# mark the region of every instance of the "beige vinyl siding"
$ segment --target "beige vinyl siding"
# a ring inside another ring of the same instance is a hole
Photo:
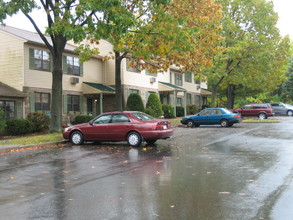
[[[23,90],[24,78],[24,73],[23,75],[24,67],[23,69],[24,63],[24,52],[23,48],[24,40],[21,39],[5,32],[0,30],[0,55],[1,53],[0,60],[0,81],[12,87],[21,91]]]
[[[52,73],[48,71],[46,71],[30,69],[29,65],[30,61],[30,54],[29,52],[30,48],[33,49],[44,50],[48,52],[50,51],[45,47],[42,47],[34,45],[28,44],[26,44],[24,45],[25,51],[24,50],[25,56],[25,62],[24,66],[25,72],[25,79],[24,83],[26,87],[36,87],[40,88],[51,89],[52,83]]]

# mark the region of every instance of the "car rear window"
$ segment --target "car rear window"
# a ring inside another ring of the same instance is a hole
[[[151,116],[141,112],[135,112],[137,113],[132,113],[133,116],[138,119],[144,121],[150,121],[155,119]]]

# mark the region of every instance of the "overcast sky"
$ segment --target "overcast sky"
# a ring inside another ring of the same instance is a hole
[[[275,10],[279,15],[279,21],[277,25],[280,30],[280,32],[282,36],[289,35],[293,40],[293,0],[273,0],[273,2],[275,6]],[[16,15],[18,16],[13,16],[13,17],[6,20],[6,24],[10,26],[12,26],[23,29],[29,30],[35,32],[34,28],[33,27],[26,17],[22,15]],[[43,15],[37,14],[34,18],[38,21],[39,27],[43,28],[46,26],[46,22],[43,21],[37,18],[45,17]]]

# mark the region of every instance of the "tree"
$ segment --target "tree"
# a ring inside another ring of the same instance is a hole
[[[288,77],[286,81],[283,83],[282,88],[283,92],[282,96],[283,95],[285,100],[292,102],[293,98],[293,59],[291,58],[290,68],[289,66],[288,71],[286,74],[287,78]]]
[[[166,71],[170,66],[175,65],[186,70],[197,71],[204,67],[210,67],[212,64],[212,58],[219,50],[218,43],[220,39],[218,33],[220,29],[219,21],[221,17],[220,4],[215,4],[213,0],[155,0],[151,1],[139,0],[126,0],[124,1],[114,1],[115,3],[107,8],[96,24],[92,26],[90,38],[101,39],[106,39],[113,44],[114,48],[116,97],[117,110],[123,110],[123,97],[121,85],[121,61],[126,58],[129,59],[133,68],[146,69],[155,73],[162,71]],[[89,7],[96,8],[94,0]]]
[[[224,48],[224,52],[213,57],[213,67],[207,70],[208,76],[209,84],[213,92],[212,105],[215,105],[215,100],[216,94],[219,88],[226,90],[227,94],[227,108],[233,108],[235,95],[235,91],[240,88],[247,88],[250,90],[257,90],[261,91],[272,90],[284,80],[284,73],[289,54],[289,37],[282,38],[276,26],[278,16],[273,10],[273,4],[264,0],[220,0],[217,2],[222,3],[223,16],[222,23],[223,29],[222,34],[223,40],[221,44]]]
[[[31,0],[24,0],[22,1],[14,0],[8,1],[0,1],[0,21],[3,22],[9,14],[10,17],[19,12],[24,14],[28,18],[43,41],[49,50],[51,55],[53,64],[52,77],[52,88],[51,111],[50,130],[56,132],[61,132],[62,116],[62,81],[63,77],[62,70],[62,56],[66,44],[68,40],[73,40],[76,42],[83,40],[86,36],[87,25],[91,22],[91,17],[98,11],[87,11],[85,7],[87,1],[81,1],[73,0],[69,1],[53,0],[41,0],[37,1]],[[42,32],[33,18],[32,15],[33,10],[43,10],[44,18],[48,23],[45,34]],[[51,42],[46,37],[47,34],[50,38]]]
[[[187,69],[198,70],[203,67],[209,67],[212,63],[212,58],[218,51],[217,44],[219,40],[218,31],[220,26],[218,24],[220,16],[220,5],[215,3],[211,0],[107,0],[96,1],[90,0],[68,0],[64,1],[58,0],[12,0],[0,2],[0,22],[4,21],[8,15],[11,16],[19,12],[23,13],[30,21],[51,53],[53,62],[52,83],[51,118],[50,129],[54,131],[61,131],[62,113],[62,54],[68,39],[78,43],[85,39],[92,43],[104,38],[114,45],[116,97],[117,110],[123,110],[123,97],[121,85],[121,61],[125,58],[131,59],[133,65],[142,68],[149,68],[155,72],[165,70],[171,65],[183,66]],[[48,24],[45,33],[41,32],[31,14],[33,10],[43,10]],[[97,50],[91,50],[89,45],[83,44],[77,51],[81,53],[83,62],[93,54],[97,53]],[[46,39],[45,34],[49,35],[51,42]]]

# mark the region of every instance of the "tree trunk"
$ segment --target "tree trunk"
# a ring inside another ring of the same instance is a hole
[[[233,109],[234,104],[235,92],[235,85],[233,85],[229,84],[227,90],[227,108],[229,109]]]
[[[52,82],[52,88],[51,109],[51,115],[50,128],[51,132],[62,132],[62,90],[63,92],[62,85],[63,78],[62,63],[62,52],[58,52],[60,53],[55,53],[55,56],[53,56],[53,61]]]
[[[216,101],[217,91],[217,87],[214,83],[212,86],[212,92],[211,103],[211,107],[216,107]]]
[[[121,111],[123,110],[123,95],[121,79],[121,62],[123,58],[120,54],[119,52],[115,52],[115,85],[116,93],[115,97],[116,103],[116,110]]]

